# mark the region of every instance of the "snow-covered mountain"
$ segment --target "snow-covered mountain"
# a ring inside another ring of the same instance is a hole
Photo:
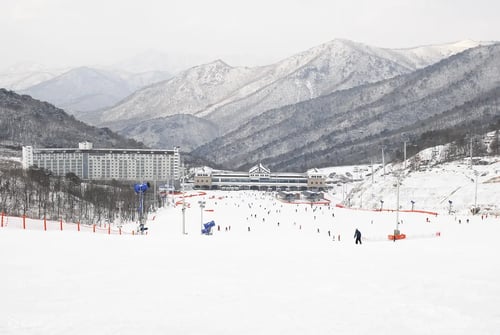
[[[20,91],[20,93],[30,95],[37,99],[49,102],[72,113],[90,111],[111,106],[132,93],[134,91],[139,88],[165,79],[170,76],[166,73],[157,71],[145,73],[112,72],[88,67],[79,67],[68,71],[60,75]]]
[[[49,80],[23,90],[20,93],[29,95],[36,99],[49,102],[60,108],[70,111],[85,111],[92,110],[109,106],[124,98],[132,92],[132,89],[128,83],[118,76],[112,73],[87,67],[78,67]]]
[[[219,135],[217,125],[208,120],[203,119],[187,114],[177,114],[171,116],[143,121],[137,124],[131,125],[123,129],[120,134],[126,137],[136,139],[148,146],[160,146],[164,148],[170,148],[182,145],[183,152],[188,152],[196,148],[199,143],[205,143]]]
[[[452,128],[465,132],[480,127],[499,122],[500,114],[498,99],[500,92],[500,44],[471,49],[448,58],[434,65],[397,77],[371,84],[340,91],[296,104],[268,111],[250,120],[235,130],[197,149],[192,153],[231,169],[246,168],[260,160],[273,168],[302,170],[307,166],[342,165],[367,160],[384,145],[392,158],[401,140],[401,132],[417,140],[423,133]]]
[[[134,91],[143,88],[152,84],[158,83],[166,80],[170,78],[171,76],[170,72],[154,70],[142,72],[130,72],[126,71],[114,70],[113,73],[114,73],[126,81],[128,84]]]
[[[68,70],[66,69],[51,69],[37,63],[27,62],[22,62],[0,71],[0,88],[3,88],[11,90],[22,90],[53,78]]]
[[[139,91],[112,108],[103,112],[92,120],[86,120],[95,124],[108,126],[118,131],[144,120],[178,114],[190,114],[212,121],[218,125],[222,134],[229,132],[252,118],[272,109],[305,101],[340,90],[346,89],[394,77],[434,63],[450,55],[479,44],[474,42],[396,50],[377,48],[350,41],[337,39],[298,54],[272,65],[253,68],[231,67],[221,61],[215,62],[190,69],[167,81]]]
[[[194,114],[223,99],[229,94],[259,77],[266,68],[233,68],[222,61],[218,60],[211,63],[192,68],[169,80],[145,88],[135,93],[120,104],[108,110],[102,112],[100,119],[95,122],[105,124],[118,121],[122,124],[128,119],[133,122],[178,114]]]
[[[0,152],[3,147],[20,150],[21,146],[29,145],[52,148],[57,147],[73,147],[79,142],[90,140],[98,147],[144,148],[142,144],[118,135],[109,130],[90,126],[69,115],[64,111],[46,102],[39,101],[27,95],[20,95],[12,91],[0,89]]]
[[[446,44],[425,46],[405,49],[396,49],[391,51],[404,56],[409,62],[409,66],[416,68],[421,68],[426,66],[432,64],[468,49],[482,46],[494,44],[493,42],[483,41],[480,42],[469,39]]]

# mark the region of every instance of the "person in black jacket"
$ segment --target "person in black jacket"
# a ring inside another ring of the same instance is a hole
[[[359,244],[362,244],[361,239],[361,233],[357,228],[354,235],[355,241],[355,242],[357,245],[359,241]]]

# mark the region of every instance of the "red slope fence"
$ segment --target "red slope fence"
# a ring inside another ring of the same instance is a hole
[[[342,204],[336,204],[335,207],[340,208],[352,210],[362,211],[381,212],[396,212],[396,209],[373,209],[355,208],[346,206]],[[400,208],[399,212],[406,213],[415,213],[426,214],[435,216],[439,216],[437,212],[422,210],[401,210]]]
[[[0,228],[13,227],[25,230],[52,231],[67,231],[88,232],[112,235],[135,235],[139,234],[135,230],[129,231],[125,231],[120,227],[113,228],[111,224],[107,223],[101,224],[82,224],[79,222],[74,223],[70,222],[64,222],[61,217],[60,221],[48,220],[44,217],[43,219],[37,219],[29,218],[24,215],[20,217],[16,216],[9,216],[2,212],[0,213]]]
[[[182,199],[175,202],[175,206],[182,205],[184,202],[187,207],[190,207],[190,203],[186,202],[185,201],[186,198],[190,198],[200,196],[206,196],[207,193],[202,191],[198,191],[197,193],[193,194],[186,195],[186,194],[180,196],[179,198]],[[211,199],[213,199],[212,197]]]

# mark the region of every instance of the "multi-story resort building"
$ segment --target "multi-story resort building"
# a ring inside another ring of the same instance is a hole
[[[22,160],[23,168],[37,167],[50,171],[55,175],[64,176],[70,172],[85,180],[150,180],[165,181],[180,178],[180,156],[178,147],[171,150],[145,149],[94,149],[91,142],[81,142],[78,148],[34,148],[30,146],[23,147],[22,154]]]
[[[315,169],[310,170],[305,173],[272,172],[261,164],[257,164],[247,172],[238,172],[214,170],[206,167],[197,169],[194,174],[194,187],[200,189],[214,189],[229,190],[244,189],[267,190],[288,190],[292,191],[303,190],[322,190],[326,189],[326,176]]]

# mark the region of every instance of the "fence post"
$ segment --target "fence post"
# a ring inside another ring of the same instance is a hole
[[[79,233],[80,230],[80,223],[78,220],[77,225],[77,229]]]
[[[23,229],[26,229],[26,216],[24,213],[22,219],[23,217]]]
[[[121,227],[119,229],[119,235],[121,235],[122,234]]]
[[[4,213],[2,210],[1,215],[1,227],[4,227]]]
[[[44,215],[44,231],[48,230],[47,229],[46,217]]]
[[[93,231],[95,234],[96,230],[96,224],[93,224]]]
[[[108,235],[111,234],[110,222],[108,225]]]
[[[60,219],[60,229],[62,232],[63,228],[63,221],[61,217]]]

